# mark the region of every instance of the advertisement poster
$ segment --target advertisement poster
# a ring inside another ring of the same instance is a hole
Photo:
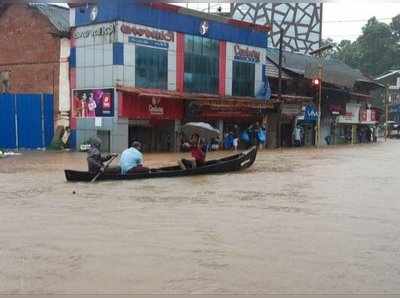
[[[114,117],[114,89],[110,88],[111,89],[97,89],[75,90],[73,92],[73,116],[79,118],[102,117]]]

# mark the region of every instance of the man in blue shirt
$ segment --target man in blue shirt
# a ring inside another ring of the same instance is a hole
[[[131,147],[123,151],[121,155],[120,161],[121,173],[125,175],[126,174],[130,171],[141,170],[149,170],[143,167],[143,155],[141,152],[142,148],[142,144],[138,141],[134,141]]]

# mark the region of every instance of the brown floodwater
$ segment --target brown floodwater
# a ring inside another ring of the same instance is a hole
[[[286,293],[290,294],[393,293],[400,293],[400,141],[369,145],[345,146],[320,149],[293,149],[260,152],[253,167],[240,173],[178,178],[94,183],[66,183],[63,168],[85,169],[85,155],[80,153],[25,152],[20,156],[11,156],[0,160],[0,293],[56,293],[60,294],[115,293],[123,294],[212,293]],[[145,163],[150,166],[173,164],[179,155],[169,154],[149,154],[145,156]]]

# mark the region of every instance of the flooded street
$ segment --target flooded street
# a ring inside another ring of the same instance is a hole
[[[0,159],[0,293],[121,293],[165,294],[170,293],[281,293],[296,294],[319,293],[326,294],[355,293],[398,293],[400,289],[400,188],[399,141],[390,141],[385,144],[350,146],[332,148],[264,151],[260,152],[253,167],[243,172],[220,175],[116,182],[86,183],[66,183],[63,168],[85,169],[85,155],[80,153],[52,153],[36,152]],[[145,155],[145,164],[150,166],[172,164],[179,156],[171,154]]]

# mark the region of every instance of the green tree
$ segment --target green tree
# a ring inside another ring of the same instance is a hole
[[[392,19],[392,22],[390,26],[394,36],[399,42],[400,38],[400,14],[398,15]]]
[[[371,18],[363,28],[361,36],[359,36],[357,40],[353,42],[346,40],[341,41],[337,46],[333,56],[338,59],[351,66],[359,69],[364,73],[373,77],[381,74],[393,68],[398,68],[400,65],[400,48],[399,44],[400,36],[400,15],[393,19],[391,26],[378,21],[375,17]]]
[[[358,63],[361,70],[362,71],[373,76],[378,75],[386,71],[395,65],[398,65],[400,51],[390,25],[380,22],[373,16],[368,22],[362,29],[363,33],[357,40],[358,48],[360,52],[360,60]]]

